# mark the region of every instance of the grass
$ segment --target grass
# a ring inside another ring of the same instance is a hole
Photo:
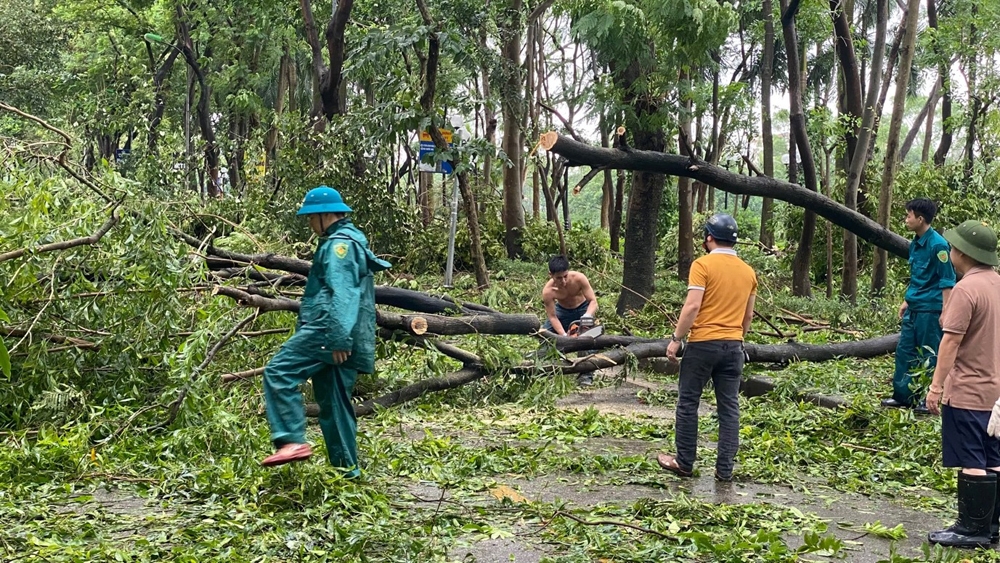
[[[673,447],[672,422],[558,408],[558,399],[575,389],[569,376],[532,379],[497,376],[459,390],[435,394],[361,421],[359,442],[365,473],[360,481],[344,481],[323,460],[267,471],[257,464],[270,448],[258,380],[218,390],[207,382],[196,387],[179,424],[167,432],[148,434],[133,429],[103,447],[92,442],[118,420],[100,416],[4,435],[0,461],[0,558],[5,561],[449,561],[459,556],[459,546],[487,539],[525,544],[546,553],[544,561],[791,561],[844,555],[852,547],[835,537],[815,512],[778,501],[722,504],[676,492],[677,479],[659,469],[648,453]],[[876,401],[887,391],[891,362],[885,359],[792,364],[768,375],[779,381],[776,393],[740,401],[743,412],[738,480],[789,485],[801,492],[823,487],[823,495],[861,494],[892,497],[902,505],[943,513],[953,510],[954,475],[940,467],[939,420],[879,409]],[[776,292],[761,300],[761,311],[788,333],[799,326],[778,318],[786,308],[871,336],[893,330],[892,303],[854,306],[826,300],[800,301]],[[511,311],[542,312],[536,296],[545,278],[544,265],[508,263],[494,272],[495,287],[480,295],[471,293],[468,277],[460,277],[452,294]],[[643,486],[650,497],[618,501],[596,498],[584,505],[566,505],[541,496],[497,500],[491,491],[532,480],[608,489]],[[392,388],[458,366],[438,353],[383,344],[376,382]],[[664,335],[683,298],[683,285],[664,274],[650,308],[624,319],[603,315],[611,331],[628,328],[638,335]],[[463,337],[456,341],[499,364],[516,360],[535,345],[530,339]],[[596,288],[602,312],[613,311],[620,271],[586,271]],[[792,400],[794,389],[842,394],[849,402],[847,409],[831,410]],[[955,560],[952,552],[928,550],[926,555],[894,553],[887,547],[884,556],[891,562]],[[883,520],[868,531],[888,537],[921,536]],[[667,390],[643,393],[646,402],[672,408],[677,396]],[[821,331],[801,335],[815,342],[852,338],[844,333]],[[701,436],[712,441],[718,430],[714,416],[701,417]],[[704,446],[698,451],[702,468],[709,466],[714,451]],[[993,561],[986,551],[965,554],[973,561]],[[436,292],[434,280],[417,279],[417,286]],[[317,428],[310,427],[310,440],[321,443]],[[772,260],[750,254],[752,262]]]

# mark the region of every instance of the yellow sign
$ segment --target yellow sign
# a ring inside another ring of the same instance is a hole
[[[420,142],[433,142],[430,133],[426,131],[420,131]],[[439,129],[447,143],[452,143],[452,131],[444,129]]]

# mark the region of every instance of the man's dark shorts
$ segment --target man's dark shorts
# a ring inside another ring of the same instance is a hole
[[[568,331],[572,322],[580,320],[587,311],[590,301],[585,299],[582,304],[576,308],[568,309],[563,307],[558,303],[555,304],[556,317],[559,319],[564,331]],[[544,329],[549,330],[553,329],[551,322],[547,320],[543,326]]]
[[[986,430],[992,412],[955,408],[943,404],[941,410],[942,420],[942,449],[943,467],[954,467],[985,469],[989,467],[1000,467],[1000,439],[990,437]]]

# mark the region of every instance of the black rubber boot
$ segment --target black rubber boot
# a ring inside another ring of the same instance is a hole
[[[991,526],[996,501],[997,481],[997,474],[988,472],[985,476],[968,475],[960,472],[958,476],[958,518],[956,523],[947,529],[928,533],[928,541],[933,544],[938,544],[950,547],[973,548],[989,546],[991,537]]]
[[[991,544],[997,544],[1000,540],[1000,490],[996,496],[996,501],[994,505],[994,510],[991,521],[991,531],[990,540]],[[1000,484],[1000,473],[989,470],[987,470],[988,474],[998,475],[998,484]]]

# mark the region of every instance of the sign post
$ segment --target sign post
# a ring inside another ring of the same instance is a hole
[[[446,268],[444,282],[444,287],[448,288],[452,288],[454,261],[456,232],[457,228],[457,213],[459,193],[459,181],[457,175],[453,175],[453,188],[450,215],[450,225]]]
[[[452,175],[453,184],[452,197],[450,207],[450,218],[448,248],[444,281],[444,287],[451,288],[453,279],[455,244],[457,224],[459,189],[458,178],[454,171],[454,167],[451,161],[442,161],[435,163],[425,162],[425,157],[431,156],[437,148],[428,131],[421,131],[419,135],[420,145],[418,158],[420,171],[425,172],[447,174]],[[450,148],[453,142],[452,130],[439,129]],[[456,116],[452,120],[453,125],[460,134],[461,118]]]

